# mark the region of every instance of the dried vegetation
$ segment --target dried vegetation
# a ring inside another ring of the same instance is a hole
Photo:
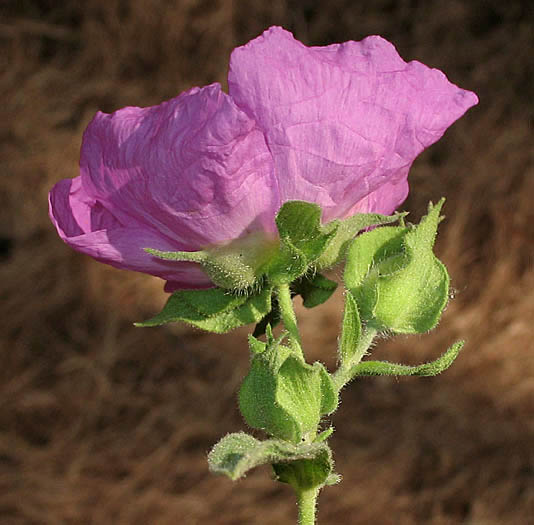
[[[438,379],[370,379],[351,385],[344,393],[333,443],[344,482],[321,495],[321,523],[440,524],[524,524],[534,516],[534,236],[533,65],[531,52],[534,15],[531,2],[490,0],[331,2],[262,1],[200,0],[96,0],[78,1],[9,0],[0,6],[0,89],[2,96],[0,127],[0,313],[2,320],[0,384],[0,523],[13,524],[189,524],[294,523],[295,512],[292,492],[271,482],[267,469],[259,469],[238,485],[208,474],[204,454],[223,433],[244,428],[236,409],[235,393],[248,365],[243,332],[216,338],[182,328],[139,330],[130,323],[154,312],[165,300],[158,280],[110,269],[72,252],[59,241],[47,218],[46,193],[56,180],[76,175],[81,132],[96,110],[157,103],[193,85],[225,80],[229,51],[273,24],[282,24],[308,43],[321,44],[381,34],[395,42],[404,58],[415,58],[446,71],[451,80],[478,93],[482,102],[416,162],[411,175],[412,194],[405,207],[418,218],[429,200],[448,196],[438,249],[451,270],[456,294],[438,330],[430,336],[383,341],[375,351],[381,358],[419,362],[436,355],[457,337],[469,340],[455,367]],[[339,295],[330,305],[302,314],[310,355],[332,365],[341,306]]]

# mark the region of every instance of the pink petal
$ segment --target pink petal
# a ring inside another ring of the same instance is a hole
[[[50,217],[63,241],[76,250],[117,268],[137,271],[157,276],[174,282],[182,288],[200,288],[213,286],[210,280],[196,264],[160,260],[146,253],[143,248],[156,246],[163,250],[176,250],[174,244],[155,230],[130,220],[128,226],[124,226],[108,211],[97,202],[92,201],[83,191],[80,177],[63,180],[54,186],[49,195],[49,203]]]
[[[442,73],[417,62],[405,63],[391,44],[380,37],[369,37],[359,42],[349,42],[323,47],[306,47],[285,30],[274,27],[246,45],[233,51],[230,64],[229,90],[237,105],[258,122],[265,134],[268,146],[273,156],[281,202],[292,199],[301,199],[318,203],[324,207],[323,219],[343,218],[358,208],[358,203],[367,198],[363,206],[386,206],[368,211],[387,213],[392,203],[400,204],[406,195],[406,179],[410,165],[423,149],[438,140],[448,127],[477,101],[476,95],[451,84]],[[381,189],[380,198],[370,196]]]
[[[82,185],[86,195],[110,210],[124,224],[136,223],[157,231],[174,243],[174,250],[196,250],[211,244],[231,240],[253,230],[272,228],[273,211],[279,203],[274,189],[272,159],[261,131],[257,129],[255,122],[236,106],[217,83],[201,89],[195,88],[161,105],[147,108],[126,107],[110,115],[98,113],[88,127],[84,136],[80,161]]]

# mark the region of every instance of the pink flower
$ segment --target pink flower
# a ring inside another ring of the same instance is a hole
[[[78,178],[59,181],[49,194],[50,216],[61,238],[74,249],[115,267],[153,274],[168,281],[166,289],[207,287],[213,284],[196,263],[164,261],[143,251],[148,247],[165,251],[194,251],[229,242],[253,232],[275,233],[274,217],[282,204],[289,200],[304,200],[322,205],[324,222],[362,212],[392,213],[408,195],[407,173],[418,153],[438,140],[449,126],[478,101],[475,94],[452,85],[443,73],[415,61],[404,63],[391,43],[377,36],[324,47],[307,47],[282,28],[273,27],[257,38],[233,51],[230,62],[228,96],[218,84],[192,89],[167,102],[148,108],[126,107],[111,114],[97,113],[84,133]]]

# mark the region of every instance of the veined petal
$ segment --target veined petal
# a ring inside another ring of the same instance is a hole
[[[163,261],[150,255],[143,250],[147,247],[160,246],[167,250],[175,249],[174,244],[158,232],[134,220],[129,220],[128,225],[124,225],[99,203],[94,201],[84,193],[81,184],[81,177],[59,181],[51,191],[49,197],[49,211],[50,217],[63,241],[76,250],[117,268],[137,271],[154,275],[173,282],[179,288],[201,288],[213,286],[210,280],[197,265],[191,263]]]
[[[83,189],[87,196],[111,210],[122,224],[138,223],[154,229],[174,243],[173,250],[193,250],[234,239],[252,231],[273,228],[271,224],[278,202],[273,176],[272,160],[263,135],[254,121],[236,106],[217,83],[203,88],[195,88],[157,106],[145,108],[128,107],[111,114],[98,113],[88,127],[84,135],[80,164]]]
[[[417,62],[405,63],[390,43],[377,36],[369,37],[359,42],[349,42],[322,47],[306,47],[282,28],[274,27],[246,45],[234,50],[230,61],[229,90],[237,105],[258,122],[266,137],[274,162],[281,202],[292,199],[299,199],[318,203],[324,208],[323,220],[345,217],[356,209],[360,201],[367,199],[363,205],[387,206],[367,211],[387,213],[392,203],[400,204],[407,194],[405,180],[413,160],[424,148],[435,142],[456,119],[478,101],[476,95],[452,85],[442,73]]]

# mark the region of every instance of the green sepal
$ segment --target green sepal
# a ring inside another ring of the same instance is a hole
[[[311,276],[305,275],[291,285],[292,292],[296,295],[301,295],[303,300],[303,305],[307,308],[313,308],[322,304],[330,298],[337,288],[338,284],[318,273]]]
[[[298,459],[288,462],[273,463],[273,469],[275,473],[277,481],[289,484],[298,491],[313,489],[322,487],[327,484],[332,484],[332,472],[334,467],[330,448],[324,442],[315,444],[324,446],[316,452],[314,457],[309,459]],[[336,483],[340,478],[336,477]],[[330,483],[326,482],[330,480]]]
[[[205,250],[193,252],[169,252],[148,248],[143,249],[152,256],[165,260],[195,262],[200,264],[203,270],[216,286],[230,290],[245,290],[256,285],[264,274],[266,268],[278,249],[278,241],[259,232],[236,239],[225,245],[211,247]]]
[[[301,295],[303,301],[303,305],[307,308],[313,308],[322,304],[330,298],[337,288],[338,284],[320,274],[314,274],[312,277],[306,274],[292,283],[291,284],[291,296]],[[270,311],[256,326],[253,333],[253,337],[258,337],[264,334],[267,324],[274,328],[281,321],[281,313],[276,296],[273,293],[272,300],[272,306]]]
[[[315,442],[317,443],[325,441],[332,435],[334,431],[334,426],[333,428],[332,426],[318,434],[314,441]]]
[[[281,313],[276,294],[273,294],[272,297],[271,309],[266,316],[261,319],[256,325],[252,335],[256,338],[266,333],[266,330],[269,325],[272,329],[279,324],[281,320]]]
[[[320,465],[324,465],[324,457],[331,457],[328,446],[324,443],[301,443],[296,445],[277,439],[272,439],[261,441],[243,432],[229,434],[221,439],[213,448],[208,456],[209,469],[212,473],[226,475],[232,480],[236,480],[246,475],[248,471],[260,465],[269,464],[281,465],[301,461],[313,461],[318,457]]]
[[[358,355],[358,351],[362,352],[359,345],[362,333],[362,329],[360,317],[357,304],[351,292],[348,289],[345,293],[345,304],[342,325],[342,332],[339,341],[338,353],[340,363],[343,368],[350,367],[354,361],[359,362],[364,355]]]
[[[337,230],[337,224],[333,227],[325,228],[321,225],[321,217],[322,211],[319,205],[302,201],[287,201],[280,209],[276,217],[276,223],[282,243],[289,240],[292,245],[303,253],[309,263],[315,261],[324,251],[326,246],[335,235]]]
[[[219,333],[224,333],[244,325],[258,322],[270,311],[272,290],[269,286],[249,295],[241,294],[233,294],[221,288],[213,288],[202,290],[181,290],[173,293],[160,313],[147,321],[135,323],[135,326],[144,327],[158,326],[166,323],[181,321],[210,332]]]
[[[260,429],[277,438],[297,444],[307,435],[313,435],[317,430],[321,417],[334,411],[338,403],[338,394],[331,377],[321,363],[307,364],[288,347],[281,344],[281,339],[268,342],[263,350],[258,352],[258,344],[256,338],[252,338],[253,347],[251,367],[242,384],[239,394],[239,403],[241,412],[247,424],[253,428]]]
[[[381,265],[391,259],[403,254],[402,242],[409,229],[404,227],[386,226],[362,234],[353,241],[348,251],[344,274],[344,281],[347,288],[355,298],[361,318],[366,321],[372,320],[375,314],[375,310],[378,300],[379,279],[381,275]]]
[[[432,250],[440,218],[439,214],[444,201],[443,199],[435,206],[430,205],[428,214],[421,221],[419,225],[410,227],[395,227],[387,226],[362,234],[353,241],[348,252],[344,278],[347,288],[353,293],[359,308],[362,321],[369,322],[378,330],[387,330],[398,333],[423,333],[435,327],[448,300],[449,276],[444,266],[435,256]]]
[[[288,201],[282,205],[275,219],[280,238],[279,252],[273,257],[266,270],[266,274],[271,283],[278,284],[291,283],[304,274],[321,255],[337,232],[337,224],[325,229],[321,224],[321,209],[319,205],[300,201]]]
[[[447,351],[434,361],[414,366],[378,361],[363,361],[351,369],[351,377],[366,376],[435,376],[448,369],[457,357],[464,344],[464,341],[459,341],[451,346]]]
[[[340,262],[345,256],[350,243],[355,236],[362,230],[372,227],[380,226],[393,223],[403,219],[408,214],[405,212],[388,216],[377,214],[356,214],[344,220],[336,220],[326,224],[324,228],[335,228],[336,232],[326,249],[316,261],[315,266],[318,271],[328,268]]]

